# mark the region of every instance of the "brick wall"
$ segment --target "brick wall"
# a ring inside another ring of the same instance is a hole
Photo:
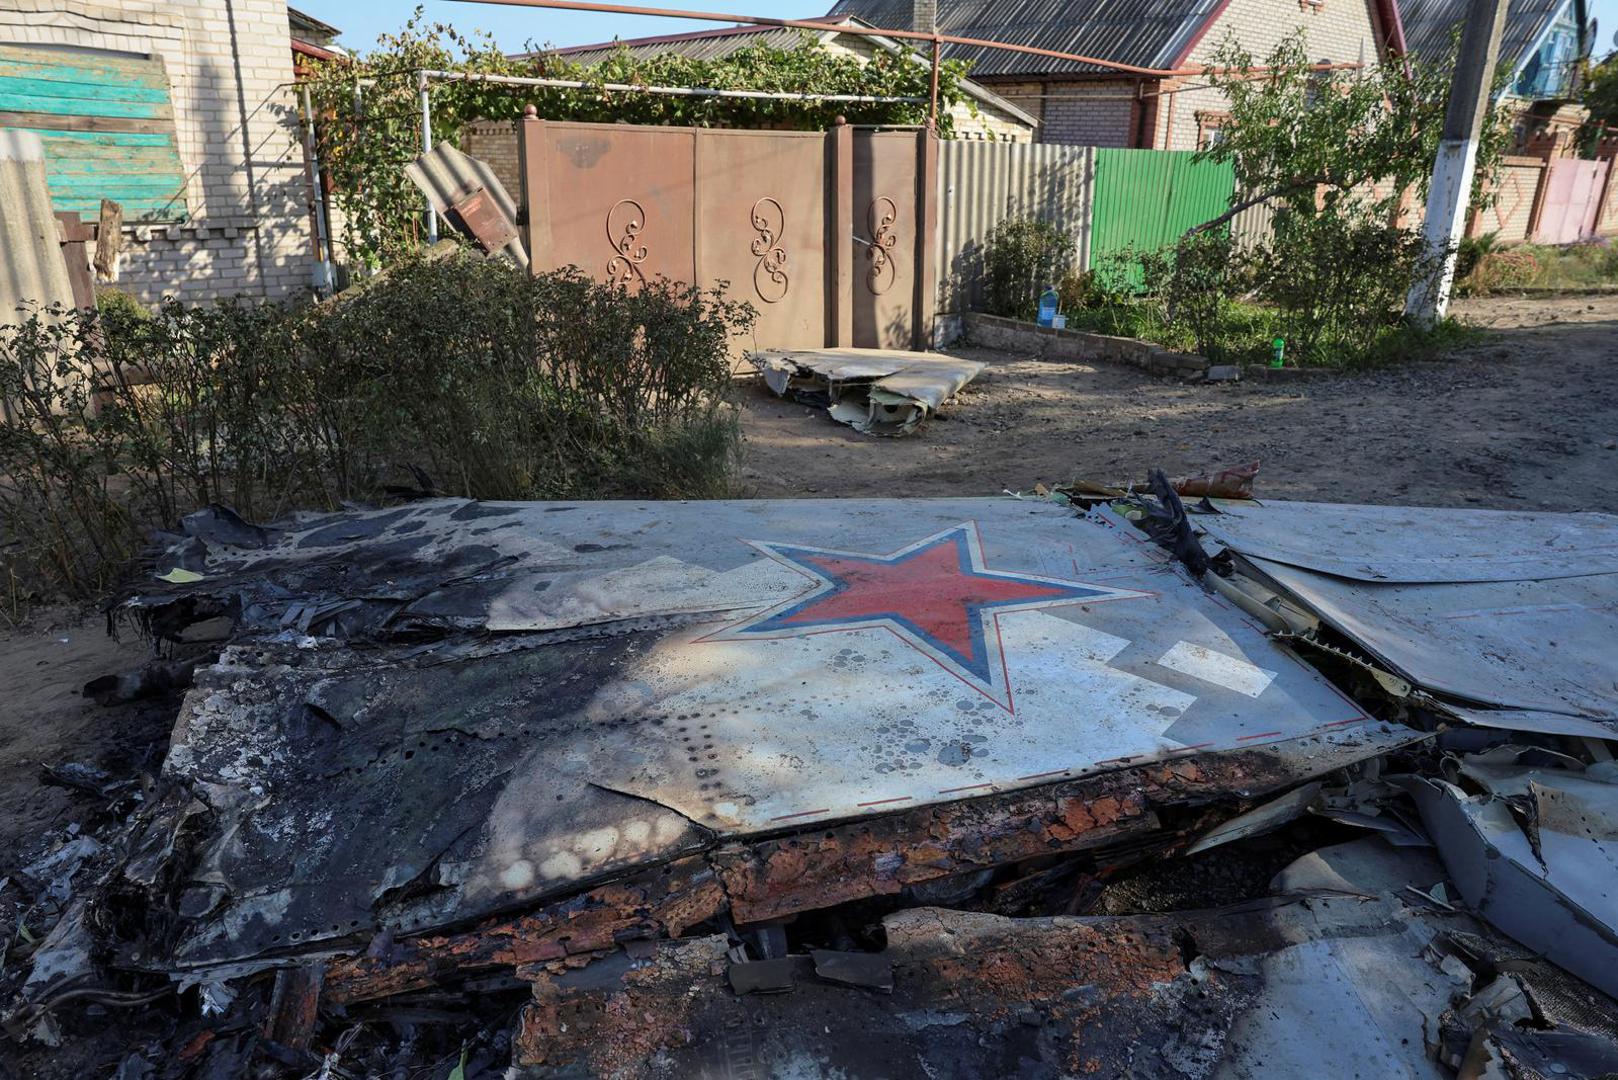
[[[1260,62],[1282,39],[1300,29],[1305,33],[1310,57],[1317,62],[1374,64],[1378,59],[1377,37],[1369,3],[1362,0],[1232,0],[1198,43],[1184,66],[1195,67],[1211,64],[1218,49],[1232,35]],[[1178,150],[1198,149],[1199,114],[1218,114],[1229,108],[1222,92],[1195,85],[1201,80],[1188,80],[1189,88],[1160,98],[1154,147]]]
[[[1043,85],[1041,142],[1115,148],[1126,148],[1132,145],[1137,82],[1121,80],[1114,82],[1048,82]]]
[[[1542,159],[1522,157],[1507,157],[1497,172],[1495,179],[1496,198],[1493,206],[1480,212],[1472,234],[1497,233],[1501,242],[1518,242],[1528,240],[1534,202],[1545,170],[1545,163]]]
[[[521,204],[518,122],[483,121],[467,125],[461,132],[458,148],[470,156],[488,164],[516,204]]]
[[[118,4],[59,0],[7,0],[0,10],[0,41],[158,55],[163,59],[171,88],[179,154],[186,173],[190,220],[180,225],[126,226],[117,284],[149,303],[171,294],[189,302],[242,294],[269,299],[303,295],[309,287],[313,263],[301,140],[293,91],[290,43],[285,0],[119,0]]]

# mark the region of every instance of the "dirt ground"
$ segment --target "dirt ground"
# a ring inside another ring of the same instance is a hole
[[[1140,478],[1155,464],[1176,477],[1259,459],[1260,497],[1415,505],[1454,505],[1562,511],[1618,509],[1618,296],[1550,299],[1492,299],[1458,302],[1455,313],[1490,332],[1481,344],[1452,359],[1357,375],[1191,385],[1124,367],[1051,362],[970,347],[949,350],[990,365],[927,427],[909,438],[877,439],[858,434],[815,410],[776,399],[756,380],[744,390],[745,493],[764,498],[806,497],[987,495],[1080,478],[1108,481]]]
[[[1469,301],[1458,306],[1463,317],[1491,330],[1486,341],[1459,357],[1385,372],[1284,382],[1188,385],[1125,368],[1048,362],[968,347],[958,352],[989,364],[987,371],[921,433],[901,440],[858,435],[817,411],[774,399],[759,383],[743,391],[746,447],[741,493],[764,498],[806,497],[988,495],[1083,477],[1108,480],[1142,477],[1153,464],[1179,475],[1258,459],[1260,497],[1532,509],[1618,511],[1618,296],[1562,299]],[[39,611],[26,627],[0,633],[0,882],[89,822],[83,797],[38,783],[40,765],[80,761],[125,777],[160,765],[175,705],[162,700],[104,709],[79,694],[83,684],[99,675],[138,668],[150,653],[132,634],[111,640],[101,617],[84,609]],[[109,1075],[124,1049],[113,1028],[42,1065],[38,1057],[12,1061],[11,1075]],[[0,934],[16,919],[21,892],[0,887]],[[7,1080],[9,1051],[0,1046],[0,1080]]]

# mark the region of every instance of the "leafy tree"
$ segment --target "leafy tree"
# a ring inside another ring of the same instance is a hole
[[[321,159],[332,178],[338,220],[349,261],[374,266],[395,260],[421,243],[422,201],[403,169],[420,151],[420,123],[417,71],[434,70],[466,74],[555,78],[591,84],[585,89],[515,86],[473,80],[434,81],[430,95],[434,141],[454,142],[465,124],[475,120],[517,120],[531,103],[543,119],[644,124],[819,130],[829,128],[840,114],[855,124],[918,124],[926,121],[931,73],[914,53],[879,53],[868,63],[811,46],[808,36],[799,48],[745,47],[718,59],[698,60],[670,53],[639,60],[625,49],[589,69],[539,50],[527,58],[508,58],[488,35],[466,37],[447,25],[426,23],[420,7],[397,35],[383,35],[370,53],[316,65],[310,89],[318,117]],[[912,98],[920,101],[888,104],[746,99],[640,94],[600,89],[607,83]],[[949,107],[966,99],[959,89],[967,65],[945,60],[939,76],[940,136],[952,134]]]
[[[1264,74],[1254,76],[1255,58],[1233,38],[1220,47],[1206,78],[1229,99],[1230,120],[1221,128],[1221,140],[1201,153],[1204,159],[1232,163],[1242,197],[1226,214],[1203,227],[1221,224],[1249,206],[1268,201],[1297,214],[1332,213],[1344,205],[1390,216],[1407,190],[1425,197],[1439,146],[1450,84],[1454,44],[1447,59],[1428,62],[1412,56],[1356,69],[1317,70],[1301,32],[1283,39],[1263,62]],[[1497,107],[1486,120],[1478,155],[1474,202],[1487,197],[1488,183],[1510,136],[1503,109]]]
[[[1583,103],[1589,111],[1589,126],[1598,132],[1604,127],[1618,127],[1618,52],[1614,52],[1589,68],[1584,82]]]

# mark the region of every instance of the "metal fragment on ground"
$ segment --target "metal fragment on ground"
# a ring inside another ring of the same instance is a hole
[[[1221,503],[1226,513],[1198,519],[1198,527],[1245,558],[1247,567],[1400,676],[1453,704],[1451,716],[1495,728],[1608,738],[1618,734],[1618,683],[1614,682],[1613,642],[1618,640],[1618,518],[1597,514],[1548,514],[1379,507]]]
[[[1565,769],[1492,765],[1463,760],[1456,782],[1433,778],[1412,778],[1409,783],[1428,829],[1461,896],[1499,929],[1607,993],[1618,996],[1618,783]]]
[[[1423,737],[1413,729],[1377,722],[1287,649],[1192,582],[1114,515],[993,500],[842,501],[831,516],[822,502],[477,504],[441,499],[385,511],[313,516],[242,538],[180,541],[202,580],[157,584],[129,602],[148,621],[232,607],[253,630],[199,676],[180,713],[165,773],[209,792],[215,818],[181,901],[186,923],[175,961],[198,968],[348,940],[384,927],[412,934],[586,888],[591,881],[704,850],[728,870],[732,910],[749,922],[873,893],[841,851],[801,894],[773,869],[756,890],[723,842],[951,805],[1150,764],[1186,762],[1205,796],[1256,797]],[[1032,832],[1033,847],[1007,847],[1008,861],[1062,848],[1066,842]],[[905,850],[899,835],[857,857]],[[337,633],[367,640],[366,648],[343,647]],[[950,834],[920,833],[944,851]]]
[[[760,351],[749,354],[749,360],[776,395],[826,406],[831,416],[863,433],[877,435],[906,435],[985,369],[982,363],[929,353],[872,349]]]

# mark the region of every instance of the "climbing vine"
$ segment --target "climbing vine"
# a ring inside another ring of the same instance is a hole
[[[516,120],[531,103],[543,119],[660,125],[825,130],[841,115],[854,124],[919,125],[927,120],[930,72],[914,53],[877,52],[869,61],[807,45],[790,48],[751,45],[710,61],[666,53],[641,60],[622,47],[602,63],[586,68],[552,53],[507,57],[487,35],[466,37],[447,25],[426,22],[420,7],[398,34],[383,35],[372,52],[315,65],[309,85],[317,116],[321,161],[331,180],[339,254],[349,265],[376,268],[419,246],[422,238],[422,198],[405,177],[404,166],[421,151],[418,70],[563,79],[590,83],[585,89],[514,86],[486,82],[434,80],[430,90],[433,141],[455,142],[468,122]],[[917,98],[913,103],[856,103],[673,96],[604,90],[610,84]],[[939,70],[940,136],[952,135],[949,107],[966,99],[959,88],[968,65],[945,60]]]

